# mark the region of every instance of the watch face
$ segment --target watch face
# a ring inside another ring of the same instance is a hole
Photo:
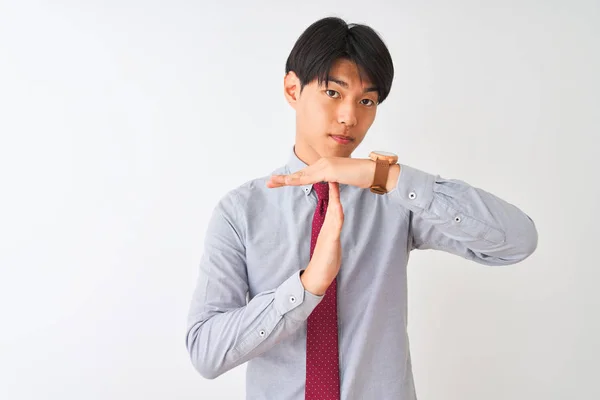
[[[390,157],[392,157],[396,156],[396,154],[388,152],[382,151],[375,151],[373,152],[379,155]]]
[[[395,154],[390,152],[380,151],[373,151],[369,154],[369,158],[375,161],[376,160],[380,159],[385,160],[387,160],[390,165],[397,163],[399,157]]]

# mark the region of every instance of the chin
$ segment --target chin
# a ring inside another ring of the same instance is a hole
[[[353,142],[345,145],[341,145],[334,142],[335,143],[328,143],[325,150],[326,154],[322,154],[321,156],[344,157],[350,157],[350,156],[356,147],[355,143]],[[332,141],[332,138],[328,138],[329,141]]]

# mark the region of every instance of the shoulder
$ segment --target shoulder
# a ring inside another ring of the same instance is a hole
[[[231,216],[240,216],[244,214],[249,210],[259,207],[264,206],[266,200],[277,191],[266,186],[272,174],[286,174],[286,166],[281,166],[267,174],[247,181],[231,189],[223,195],[220,199],[217,207],[223,212]]]

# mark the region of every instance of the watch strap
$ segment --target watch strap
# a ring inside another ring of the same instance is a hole
[[[374,179],[370,189],[372,193],[380,194],[384,194],[388,192],[386,188],[389,172],[389,168],[390,166],[389,161],[382,159],[378,159],[374,161],[376,162],[375,167]]]

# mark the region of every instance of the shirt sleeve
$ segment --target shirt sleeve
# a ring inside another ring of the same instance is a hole
[[[205,378],[212,379],[258,355],[266,351],[298,329],[323,298],[305,290],[300,279],[303,269],[296,272],[274,289],[260,293],[247,302],[248,284],[244,242],[233,196],[227,196],[222,199],[214,210],[207,228],[196,287],[193,294],[188,316],[186,344],[192,363],[198,372]]]
[[[445,179],[405,165],[401,165],[397,186],[388,193],[394,203],[410,211],[411,249],[435,249],[445,251],[485,265],[508,265],[522,261],[534,252],[537,246],[538,236],[536,227],[533,220],[517,207],[494,195],[458,179]]]

